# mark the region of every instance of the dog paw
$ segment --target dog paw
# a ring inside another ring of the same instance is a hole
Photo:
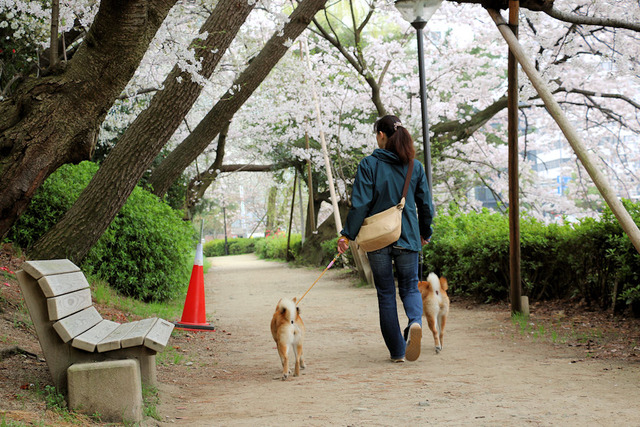
[[[436,346],[435,348],[436,354],[439,354],[441,352],[442,348],[441,346]]]
[[[288,378],[289,374],[284,374],[281,379],[283,380],[281,381],[284,381]]]

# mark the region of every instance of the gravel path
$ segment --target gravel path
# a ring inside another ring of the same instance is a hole
[[[504,327],[504,315],[481,309],[467,309],[452,303],[442,352],[436,356],[429,331],[424,334],[421,357],[415,362],[391,364],[379,330],[375,289],[357,287],[339,270],[329,270],[299,305],[306,327],[305,354],[307,366],[300,376],[281,381],[278,355],[269,331],[270,318],[280,297],[301,296],[319,275],[320,270],[289,267],[283,263],[263,261],[251,255],[211,258],[213,266],[204,278],[208,317],[218,327],[213,354],[201,356],[206,359],[185,372],[185,380],[167,381],[166,368],[159,368],[161,406],[157,409],[164,422],[156,423],[207,426],[278,426],[286,424],[304,426],[374,426],[439,424],[449,426],[564,425],[640,426],[640,367],[636,364],[582,359],[571,349],[527,342],[513,336],[512,328]]]

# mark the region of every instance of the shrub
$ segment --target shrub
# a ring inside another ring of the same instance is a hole
[[[151,194],[137,187],[125,205],[104,234],[83,261],[82,267],[86,274],[93,274],[102,279],[123,294],[147,301],[163,301],[184,293],[188,284],[195,243],[193,227],[181,220],[180,214]],[[83,162],[78,165],[65,165],[52,174],[35,194],[30,206],[15,224],[7,237],[28,250],[72,205],[98,169],[95,163]]]
[[[89,272],[105,280],[113,287],[124,295],[147,301],[166,301],[184,294],[188,285],[191,268],[193,264],[193,249],[195,245],[195,231],[189,223],[183,221],[179,212],[174,210],[147,191],[137,187],[105,233],[91,250],[83,263],[83,267]]]
[[[228,251],[229,255],[240,254],[254,253],[256,242],[263,238],[234,238],[227,240]],[[208,257],[221,256],[225,255],[224,247],[225,243],[224,239],[215,239],[204,244],[203,248],[204,256]]]
[[[36,192],[28,208],[18,219],[6,237],[28,251],[43,234],[53,226],[72,205],[90,181],[98,168],[96,164],[89,162],[83,162],[77,165],[64,165],[51,175]]]
[[[276,259],[287,260],[287,243],[288,237],[285,235],[272,235],[274,236],[269,236],[256,242],[255,247],[255,252],[260,258],[267,259]],[[292,234],[290,242],[290,254],[295,259],[300,252],[301,244],[301,234]]]
[[[575,224],[547,225],[528,217],[521,218],[520,228],[521,254],[521,275],[524,293],[534,300],[556,298],[579,298],[588,304],[606,308],[615,302],[631,307],[635,314],[640,314],[640,256],[607,207],[599,220],[587,218]],[[424,248],[425,271],[432,271],[447,276],[453,293],[470,295],[483,300],[506,299],[509,294],[509,225],[507,216],[485,210],[479,213],[462,214],[458,212],[435,217],[433,241]],[[624,201],[625,206],[636,223],[640,225],[640,205]]]
[[[338,253],[337,248],[337,244],[339,237],[335,237],[335,238],[321,242],[321,246],[323,254],[323,264],[328,264]],[[342,266],[345,264],[350,265],[354,264],[353,254],[350,249],[341,256],[336,259],[335,266]],[[347,260],[344,262],[343,264],[343,260]]]

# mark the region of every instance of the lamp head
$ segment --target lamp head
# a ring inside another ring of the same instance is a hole
[[[395,0],[395,5],[405,20],[412,24],[415,22],[423,23],[422,28],[440,6],[443,0]]]

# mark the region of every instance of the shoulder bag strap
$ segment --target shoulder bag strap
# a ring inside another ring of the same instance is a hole
[[[406,198],[411,178],[414,165],[414,161],[412,158],[408,165],[408,169],[407,174],[405,180],[402,196],[402,198]]]

